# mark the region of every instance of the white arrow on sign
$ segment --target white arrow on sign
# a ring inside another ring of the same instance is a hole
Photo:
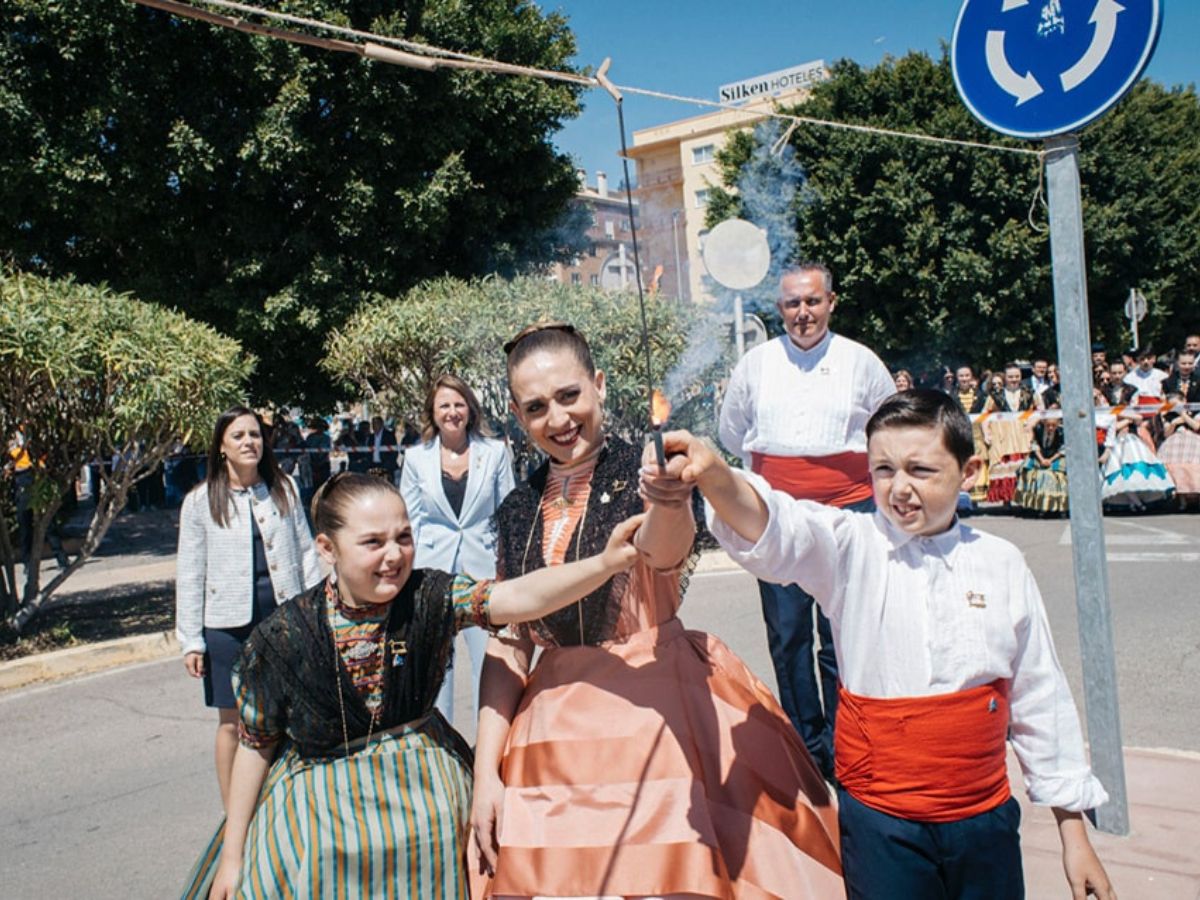
[[[991,75],[1001,89],[1016,98],[1017,107],[1042,93],[1043,89],[1031,71],[1022,76],[1017,73],[1008,62],[1004,49],[1005,31],[991,30],[986,35],[986,62]]]
[[[1003,0],[1002,13],[1026,6],[1030,0]]]
[[[1060,76],[1064,91],[1070,91],[1082,83],[1096,71],[1112,47],[1116,32],[1118,14],[1126,9],[1114,0],[1097,0],[1088,24],[1096,25],[1091,43],[1082,58]]]

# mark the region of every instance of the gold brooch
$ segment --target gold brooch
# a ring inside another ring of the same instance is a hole
[[[392,655],[392,666],[396,667],[404,665],[404,659],[407,654],[407,644],[405,640],[392,639],[388,641],[389,649]]]
[[[972,591],[968,591],[966,595],[966,599],[970,608],[986,608],[986,599],[984,594]]]
[[[612,491],[615,493],[623,491],[625,489],[627,484],[626,481],[620,480],[614,480],[612,484]]]

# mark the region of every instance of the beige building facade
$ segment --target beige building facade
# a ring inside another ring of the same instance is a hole
[[[661,293],[694,302],[709,300],[703,289],[704,266],[702,256],[709,191],[722,183],[716,157],[732,131],[748,129],[765,118],[764,112],[801,102],[808,94],[808,86],[795,87],[796,80],[776,79],[770,83],[789,85],[773,94],[765,80],[781,72],[720,88],[721,98],[748,96],[752,98],[736,109],[723,109],[634,132],[628,155],[637,165],[638,232],[642,269],[651,272],[662,266]],[[789,71],[807,69],[817,75],[806,78],[808,83],[828,76],[823,63],[818,61]]]
[[[592,219],[586,233],[589,245],[584,253],[570,262],[553,266],[550,273],[551,279],[567,285],[599,287],[608,290],[636,289],[635,273],[628,202],[624,191],[610,191],[605,173],[597,171],[595,185],[589,185],[586,171],[579,170],[580,187],[572,203],[585,209]],[[633,209],[637,216],[637,200]],[[641,225],[638,221],[639,239]]]

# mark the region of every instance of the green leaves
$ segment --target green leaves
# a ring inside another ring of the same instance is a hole
[[[177,308],[237,338],[260,359],[250,388],[256,398],[326,407],[335,393],[321,368],[296,363],[314,359],[327,334],[374,294],[399,295],[427,277],[520,273],[569,256],[572,244],[558,229],[577,184],[571,161],[553,149],[548,136],[578,110],[579,87],[467,72],[419,72],[229,31],[129,3],[86,0],[11,0],[0,7],[0,205],[0,258],[23,270],[99,283]],[[565,69],[576,45],[562,18],[520,0],[301,0],[284,4],[290,12],[524,64]]]
[[[807,180],[794,216],[796,258],[821,259],[832,268],[839,297],[836,329],[868,343],[892,364],[918,370],[965,361],[996,367],[1013,357],[1054,351],[1053,299],[1045,209],[1034,201],[1039,182],[1038,162],[1032,158],[800,125],[790,142]],[[1141,286],[1150,301],[1150,314],[1140,328],[1143,336],[1169,347],[1200,323],[1193,301],[1200,291],[1200,159],[1200,105],[1192,88],[1169,90],[1143,81],[1111,113],[1083,133],[1081,160],[1093,339],[1103,340],[1113,352],[1131,340],[1121,310],[1130,286]],[[955,92],[947,61],[915,53],[866,69],[844,60],[795,112],[807,116],[955,138],[1030,146],[995,135],[971,118]],[[748,210],[739,186],[758,158],[763,136],[737,134],[719,158],[727,191],[710,204],[710,224]]]
[[[489,416],[500,422],[507,416],[508,399],[503,344],[526,325],[542,320],[570,321],[588,337],[598,367],[608,374],[608,411],[616,431],[632,436],[642,434],[648,422],[648,399],[637,296],[633,292],[613,293],[566,286],[540,278],[462,280],[443,278],[426,282],[397,298],[378,298],[331,335],[323,367],[338,380],[373,399],[396,415],[417,419],[429,385],[442,372],[454,372],[475,388]],[[662,386],[670,368],[681,358],[696,312],[651,295],[646,299],[655,379]]]
[[[34,545],[40,555],[42,536],[83,466],[94,460],[125,459],[125,463],[105,478],[82,555],[39,595],[39,566],[27,568],[23,615],[27,617],[94,550],[134,482],[154,469],[177,439],[208,434],[217,413],[243,398],[243,386],[254,364],[236,342],[179,313],[114,292],[108,287],[0,271],[0,432],[8,441],[20,431],[35,466]],[[14,560],[11,541],[0,540],[4,577],[0,584],[0,601],[11,600]],[[6,528],[13,496],[10,483],[0,481],[0,527]]]
[[[43,460],[47,468],[73,479],[79,461],[110,455],[132,438],[153,444],[191,431],[207,432],[216,413],[240,397],[253,364],[236,342],[180,314],[98,287],[20,274],[4,274],[0,283],[0,431],[10,435],[25,426],[33,456]]]

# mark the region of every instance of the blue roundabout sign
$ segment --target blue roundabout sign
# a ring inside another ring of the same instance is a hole
[[[1132,87],[1151,58],[1161,27],[1162,0],[963,0],[952,42],[952,69],[958,92],[973,114],[992,129],[1016,137],[1038,139],[1073,132],[1103,114]]]

